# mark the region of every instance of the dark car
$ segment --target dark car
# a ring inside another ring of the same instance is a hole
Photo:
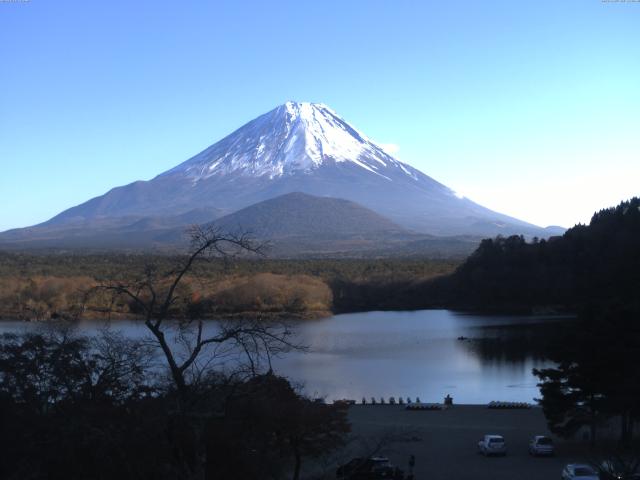
[[[367,458],[359,457],[351,460],[347,463],[338,467],[336,474],[336,478],[342,480],[405,480],[403,471],[392,465],[386,457],[371,457]]]

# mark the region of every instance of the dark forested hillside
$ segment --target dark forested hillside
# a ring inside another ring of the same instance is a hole
[[[547,312],[578,311],[590,305],[608,305],[612,308],[622,307],[639,311],[640,271],[640,198],[635,198],[620,205],[595,213],[589,225],[577,225],[560,237],[527,241],[522,236],[500,237],[483,240],[475,252],[451,274],[428,279],[380,279],[357,281],[337,279],[333,281],[334,309],[339,310],[447,308],[511,312]]]
[[[250,230],[254,236],[269,239],[292,236],[319,236],[325,239],[352,234],[370,234],[384,232],[401,232],[405,230],[386,218],[354,202],[336,198],[320,197],[294,192],[257,203],[219,219],[214,222],[226,231]]]
[[[450,277],[430,283],[426,290],[432,298],[453,306],[490,309],[552,307],[572,309],[591,303],[623,304],[627,308],[637,300],[640,283],[640,198],[634,198],[613,208],[602,210],[594,214],[589,225],[577,225],[566,232],[563,236],[529,242],[518,236],[483,240],[476,251]]]

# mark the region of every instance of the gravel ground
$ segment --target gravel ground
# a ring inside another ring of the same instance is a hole
[[[534,435],[549,435],[541,408],[517,410],[491,410],[485,406],[457,405],[442,411],[406,411],[403,406],[380,405],[357,405],[350,408],[349,415],[355,440],[338,461],[345,461],[354,456],[376,453],[389,457],[392,462],[407,472],[409,455],[415,455],[415,467],[414,472],[416,480],[500,480],[504,479],[533,480],[559,479],[561,470],[566,463],[588,460],[589,456],[588,446],[585,442],[565,441],[553,437],[556,443],[556,455],[548,458],[536,458],[529,456],[527,448],[530,437]],[[499,434],[505,437],[508,452],[505,457],[485,457],[477,453],[477,443],[484,434]],[[381,448],[375,448],[381,442]]]

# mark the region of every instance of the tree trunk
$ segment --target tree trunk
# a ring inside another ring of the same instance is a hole
[[[623,447],[629,446],[631,442],[632,421],[631,416],[629,412],[623,412],[621,415],[621,435],[620,440]]]
[[[146,325],[156,338],[165,356],[170,369],[171,374],[178,392],[181,397],[186,394],[187,387],[183,372],[176,363],[173,353],[167,342],[163,332],[159,329],[147,322]]]
[[[294,454],[295,462],[294,469],[293,480],[299,480],[300,473],[301,469],[301,456],[299,450],[296,445],[295,447],[294,445]]]
[[[595,447],[597,434],[597,415],[593,407],[591,408],[590,435],[590,447],[593,448]]]

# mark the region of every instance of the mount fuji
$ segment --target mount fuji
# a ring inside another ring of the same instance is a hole
[[[519,234],[544,237],[556,232],[495,212],[458,195],[451,189],[394,157],[323,104],[288,102],[253,120],[186,161],[148,181],[139,181],[113,189],[102,195],[65,211],[37,226],[6,232],[0,236],[0,243],[41,239],[60,240],[72,236],[79,242],[84,235],[106,229],[114,236],[120,230],[176,228],[194,223],[205,223],[266,200],[296,192],[323,198],[344,199],[371,210],[411,233],[445,236],[463,235],[484,236]]]

